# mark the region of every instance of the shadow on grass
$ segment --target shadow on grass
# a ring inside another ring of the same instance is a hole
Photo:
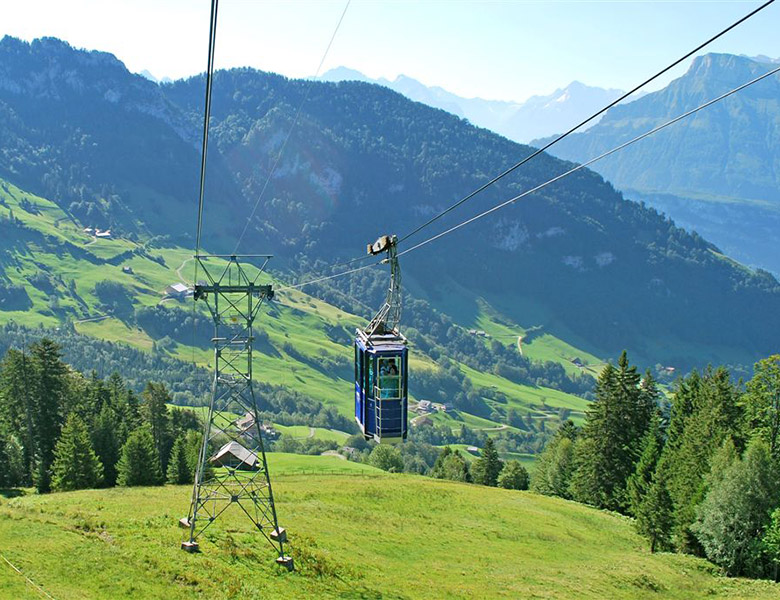
[[[14,498],[25,495],[25,490],[16,488],[0,488],[0,497],[6,498],[6,499],[10,498]]]

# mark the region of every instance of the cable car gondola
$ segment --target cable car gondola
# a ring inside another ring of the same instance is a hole
[[[407,340],[399,331],[399,325],[401,309],[400,272],[397,256],[397,237],[385,235],[366,248],[369,255],[377,255],[387,252],[387,257],[383,262],[389,263],[391,268],[390,284],[384,305],[365,329],[357,329],[354,347],[355,351],[355,417],[365,438],[374,440],[379,443],[398,443],[407,438],[408,386],[408,357]]]

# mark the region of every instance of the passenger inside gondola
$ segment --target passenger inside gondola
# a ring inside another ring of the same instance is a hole
[[[395,399],[400,398],[401,380],[398,365],[399,357],[393,357],[391,358],[380,358],[379,379],[379,397],[383,399]]]

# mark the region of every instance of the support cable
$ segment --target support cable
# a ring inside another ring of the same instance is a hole
[[[398,253],[398,257],[418,249],[473,222],[544,188],[578,171],[666,128],[722,100],[775,74],[780,73],[780,65],[764,74],[725,93],[656,127],[577,166],[537,186],[507,200],[477,215]],[[369,264],[294,285],[282,286],[278,291],[289,289],[299,289],[311,284],[344,276],[382,264],[382,260]]]
[[[309,97],[311,90],[314,86],[310,84],[307,88],[306,92],[296,111],[293,121],[289,129],[272,166],[256,201],[239,237],[232,254],[236,254],[241,243],[247,231],[271,180],[279,164],[291,135],[299,120],[303,108]],[[321,59],[314,76],[315,80],[318,77],[352,0],[347,0],[343,10]]]
[[[10,566],[14,571],[25,579],[29,585],[31,585],[41,596],[50,600],[55,600],[55,598],[23,573],[22,571],[7,559],[4,555],[0,554],[0,558]]]
[[[753,16],[773,4],[775,0],[769,0],[730,25],[666,67],[619,97],[592,115],[546,144],[487,182],[458,201],[399,239],[399,243],[403,242],[438,220],[497,182],[537,156],[544,152],[577,130],[664,74]]]
[[[309,285],[336,278],[354,273],[382,264],[382,260],[345,271],[330,275],[321,277],[297,284],[278,287],[276,292],[281,291],[299,289]]]
[[[198,256],[200,252],[203,215],[204,198],[209,126],[211,107],[212,88],[214,64],[214,56],[216,36],[218,5],[218,0],[212,0],[211,8],[209,40],[208,59],[206,74],[206,92],[204,112],[204,119],[202,141],[202,150],[198,206],[196,236],[195,255]],[[196,277],[197,275],[197,260],[196,262]]]
[[[510,167],[458,201],[399,239],[399,244],[410,238],[500,180],[545,151],[583,126],[604,113],[625,99],[675,67],[690,57],[772,4],[776,0],[769,0],[753,10],[666,67],[604,107],[589,117]],[[363,261],[371,257],[364,255],[335,264],[334,268],[351,265]],[[312,280],[313,283],[320,280]]]
[[[566,132],[562,134],[475,190],[460,200],[399,239],[399,243],[408,239],[472,198],[521,166],[545,151],[578,129],[617,104],[649,83],[661,76],[694,54],[724,35],[773,3],[776,0],[769,0],[707,40],[665,68],[646,80]],[[342,266],[347,266],[366,260],[370,256],[361,256],[336,264],[335,268]],[[320,278],[304,284],[299,284],[296,288],[323,280]],[[337,276],[332,275],[323,279],[331,279]],[[407,250],[399,253],[400,256],[411,250]],[[351,270],[343,273],[345,275],[355,271]]]
[[[415,250],[458,229],[544,188],[564,178],[653,134],[726,98],[770,76],[780,72],[780,66],[715,98],[648,131],[626,142],[539,185],[474,216],[399,253],[399,257]]]

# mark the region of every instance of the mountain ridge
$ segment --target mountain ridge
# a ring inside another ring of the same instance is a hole
[[[475,125],[489,129],[519,143],[526,143],[535,138],[565,130],[579,123],[602,107],[623,94],[622,90],[594,87],[575,81],[546,95],[534,95],[523,101],[487,100],[479,97],[467,98],[459,96],[438,86],[428,86],[406,75],[399,75],[392,81],[385,78],[372,79],[358,71],[342,66],[329,70],[317,79],[330,82],[353,81],[378,84],[393,90],[413,100],[441,109],[468,120]],[[589,126],[599,121],[595,119]]]
[[[475,294],[462,299],[463,313],[476,314],[479,297],[524,327],[543,325],[550,334],[589,341],[591,353],[607,357],[627,347],[650,365],[657,362],[690,365],[719,360],[747,363],[771,350],[778,323],[780,286],[771,276],[730,263],[713,244],[681,230],[656,212],[626,200],[607,182],[591,171],[581,171],[510,208],[404,258],[405,278],[437,307],[447,304],[446,281]],[[327,265],[351,258],[381,233],[403,232],[533,150],[446,113],[411,101],[391,90],[365,82],[329,83],[294,80],[248,68],[215,73],[211,139],[204,235],[210,252],[231,252],[253,205],[259,203],[242,252],[273,251],[280,272],[330,272]],[[185,247],[192,244],[198,160],[194,139],[202,121],[203,76],[160,86],[124,71],[112,78],[97,65],[81,76],[100,83],[98,95],[74,94],[61,68],[49,83],[69,102],[50,103],[46,98],[23,98],[0,89],[0,130],[6,139],[0,158],[0,176],[53,199],[79,223],[113,227],[121,235],[142,240],[160,236]],[[569,168],[569,164],[544,154],[473,201],[468,211],[482,210]],[[366,271],[337,282],[340,291],[371,305],[381,303],[384,275]],[[15,59],[19,76],[51,69],[52,60],[33,43]],[[163,103],[182,134],[164,119],[125,108],[135,92]],[[257,202],[283,143],[287,145],[262,202]],[[441,221],[441,228],[457,223],[470,212],[450,214]],[[61,47],[65,65],[79,51]],[[105,99],[107,88],[121,94],[119,103]],[[722,332],[726,323],[735,334],[724,344]],[[286,137],[299,106],[303,106],[293,133]],[[0,56],[9,52],[9,43],[0,43]],[[99,154],[84,151],[98,141]],[[192,214],[192,225],[181,216]]]
[[[593,169],[610,179],[619,188],[655,206],[705,234],[738,258],[749,264],[759,265],[780,274],[780,261],[771,232],[780,229],[780,104],[780,79],[772,76],[665,130],[593,165]],[[689,70],[665,88],[647,95],[632,103],[612,108],[597,125],[585,132],[572,134],[551,148],[550,152],[567,160],[583,162],[770,70],[773,64],[727,54],[708,54],[694,60]],[[543,145],[552,138],[534,140],[535,145]]]

